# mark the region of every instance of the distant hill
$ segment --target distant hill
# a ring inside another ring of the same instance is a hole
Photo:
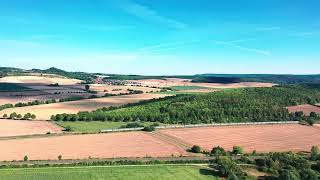
[[[64,76],[69,78],[82,80],[89,83],[93,81],[93,80],[97,77],[93,74],[82,72],[70,72],[66,71],[53,67],[50,68],[45,70],[34,69],[30,70],[33,72],[40,73],[54,74]]]
[[[320,74],[314,75],[309,75],[275,74],[198,74],[194,75],[162,76],[156,76],[134,75],[111,74],[99,73],[71,72],[66,71],[53,67],[48,69],[42,70],[38,69],[26,70],[17,68],[5,67],[0,67],[0,77],[11,75],[21,75],[25,73],[41,73],[54,74],[64,76],[69,78],[78,79],[82,80],[88,83],[93,82],[96,78],[97,75],[101,75],[108,76],[104,79],[125,80],[130,80],[153,79],[178,78],[189,79],[196,83],[225,83],[252,82],[269,82],[279,84],[320,84]]]
[[[44,70],[36,69],[26,70],[17,68],[5,67],[0,67],[0,77],[2,77],[12,75],[24,75],[27,73],[34,73],[53,74],[63,76],[69,78],[82,80],[88,83],[89,83],[93,82],[96,77],[95,74],[93,74],[82,72],[70,72],[66,71],[53,67]]]
[[[225,83],[246,82],[270,82],[280,84],[299,84],[303,83],[314,84],[320,84],[320,75],[294,75],[286,74],[282,75],[272,74],[199,74],[201,75],[196,75],[192,78],[194,83],[195,82],[201,82],[214,83],[212,82],[221,83]]]

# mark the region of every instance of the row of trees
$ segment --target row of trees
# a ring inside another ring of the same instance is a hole
[[[279,86],[271,88],[254,88],[229,90],[212,93],[195,95],[179,95],[172,97],[168,97],[158,100],[145,101],[135,104],[131,104],[116,108],[117,107],[106,108],[100,109],[93,112],[81,112],[77,114],[60,114],[52,116],[52,120],[61,121],[125,121],[129,122],[134,121],[146,121],[177,124],[176,123],[190,124],[205,123],[242,122],[277,121],[283,121],[305,119],[306,116],[299,114],[290,114],[285,107],[294,105],[305,104],[313,104],[320,101],[320,88],[306,85],[288,85],[286,86]],[[316,119],[320,117],[313,115]]]
[[[10,115],[4,114],[3,117],[5,119],[21,120],[28,120],[32,119],[32,120],[36,119],[36,115],[34,114],[28,113],[23,115],[19,114],[18,114],[15,112],[11,113]]]

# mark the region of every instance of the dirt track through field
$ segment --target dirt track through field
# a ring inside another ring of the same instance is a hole
[[[161,133],[168,135],[192,145],[198,145],[207,150],[211,150],[213,147],[220,146],[230,151],[234,145],[243,146],[245,151],[249,152],[256,150],[259,152],[282,151],[309,151],[313,145],[320,146],[320,128],[295,124],[287,124],[285,125],[260,125],[238,126],[218,127],[196,128],[168,129],[160,130]]]
[[[92,111],[104,107],[114,106],[118,106],[130,103],[135,103],[140,101],[153,99],[156,98],[160,98],[168,95],[156,94],[135,94],[133,95],[128,95],[109,97],[104,98],[88,99],[84,100],[74,101],[59,103],[41,105],[13,108],[7,109],[0,111],[0,117],[4,114],[9,114],[13,112],[24,115],[24,114],[29,113],[36,114],[38,120],[49,120],[52,115],[66,113],[77,113],[80,111]]]
[[[26,154],[30,160],[40,160],[57,159],[60,154],[65,159],[87,159],[88,157],[97,158],[134,157],[144,157],[148,156],[155,157],[169,157],[172,155],[178,156],[187,154],[185,150],[166,142],[152,136],[148,133],[140,132],[127,132],[123,133],[98,134],[84,135],[77,135],[53,137],[35,138],[8,140],[0,140],[1,153],[0,154],[0,160],[22,160]]]

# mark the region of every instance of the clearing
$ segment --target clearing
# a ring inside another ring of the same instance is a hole
[[[306,104],[302,105],[294,106],[287,107],[287,108],[290,113],[295,112],[303,111],[301,112],[305,113],[303,114],[308,116],[311,112],[313,112],[320,113],[320,107],[318,106],[317,106]]]
[[[53,133],[60,133],[62,130],[62,128],[52,123],[45,121],[38,121],[18,120],[6,120],[0,119],[0,137],[17,136],[26,135],[45,134],[48,132]]]
[[[190,146],[197,145],[209,151],[214,147],[220,146],[228,150],[232,150],[232,147],[236,145],[242,146],[246,152],[251,152],[255,150],[259,152],[274,152],[293,151],[297,152],[302,151],[309,151],[313,145],[314,146],[320,145],[320,128],[295,124],[287,124],[283,125],[258,125],[236,126],[213,127],[193,128],[169,129],[160,130],[160,133],[167,135],[189,144]]]
[[[15,160],[22,160],[26,154],[30,160],[57,160],[59,155],[62,155],[63,159],[86,159],[90,157],[94,158],[139,157],[169,157],[173,155],[176,156],[185,155],[189,154],[185,150],[166,142],[156,138],[144,132],[122,132],[120,133],[97,134],[77,135],[73,135],[49,137],[43,137],[19,139],[7,140],[0,140],[0,145],[1,149],[0,158],[1,161],[8,160],[6,161]]]
[[[15,169],[0,169],[0,179],[11,180],[34,180],[43,179],[50,180],[73,179],[81,180],[102,179],[120,179],[143,180],[147,180],[151,179],[155,180],[170,179],[182,179],[189,180],[197,179],[202,180],[211,179],[220,179],[217,177],[213,176],[211,171],[199,166],[187,165],[148,165],[144,166],[143,165],[139,166],[113,166],[91,167],[72,167],[50,168],[37,168]]]
[[[27,113],[35,114],[37,116],[36,120],[49,120],[52,115],[66,113],[77,113],[80,111],[92,111],[103,107],[114,106],[118,106],[130,103],[135,103],[140,101],[152,99],[157,98],[165,97],[167,95],[155,94],[136,94],[132,95],[127,95],[110,97],[102,98],[89,99],[74,101],[59,103],[39,105],[22,107],[13,108],[5,109],[0,112],[0,118],[4,114],[8,114],[15,112],[23,115]]]

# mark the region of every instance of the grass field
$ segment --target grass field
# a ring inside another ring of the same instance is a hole
[[[0,170],[0,180],[38,180],[42,179],[51,180],[64,180],[75,179],[80,180],[103,179],[109,179],[107,180],[116,179],[147,180],[151,179],[155,180],[168,179],[176,179],[174,180],[183,179],[185,180],[190,179],[220,179],[210,174],[213,173],[205,168],[195,166],[179,165],[157,165],[153,166],[151,165],[149,166],[127,166],[91,167],[49,168],[41,168],[19,169],[4,169]]]
[[[98,121],[84,122],[79,121],[75,122],[55,122],[59,125],[63,127],[70,126],[72,130],[72,131],[79,132],[83,132],[87,133],[92,132],[99,132],[100,130],[107,129],[115,129],[119,128],[128,124],[127,122],[112,122],[108,121],[102,122],[103,121]],[[153,124],[152,122],[144,122],[146,123],[142,123],[146,126]]]
[[[0,83],[0,92],[14,92],[29,91],[33,89],[26,87],[20,85],[8,83]]]

